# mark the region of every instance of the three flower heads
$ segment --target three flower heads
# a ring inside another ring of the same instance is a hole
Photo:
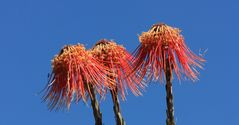
[[[117,44],[113,41],[103,39],[97,42],[93,48],[87,51],[82,44],[74,45],[70,45],[63,47],[60,53],[53,58],[52,63],[52,72],[49,78],[49,80],[43,100],[47,102],[50,109],[58,109],[66,107],[69,108],[72,101],[77,102],[82,99],[85,103],[87,101],[87,97],[92,96],[90,87],[93,87],[101,97],[105,96],[108,89],[112,90],[120,94],[124,101],[128,87],[135,95],[141,95],[140,89],[145,87],[143,78],[148,78],[148,80],[154,79],[158,79],[162,80],[166,70],[167,64],[169,65],[170,71],[175,73],[180,80],[183,75],[194,81],[198,79],[199,71],[198,73],[197,68],[202,68],[202,64],[206,61],[202,57],[195,54],[187,47],[181,34],[179,29],[160,23],[152,26],[147,32],[143,32],[139,37],[140,44],[133,53],[133,57],[123,46]]]
[[[108,89],[113,90],[119,90],[122,99],[125,99],[125,92],[128,88],[136,95],[140,95],[139,87],[143,88],[142,78],[135,74],[131,74],[131,77],[126,76],[128,75],[132,68],[130,61],[133,57],[129,54],[123,46],[118,45],[113,41],[102,39],[90,50],[86,50],[82,44],[64,46],[61,50],[60,53],[55,56],[52,61],[52,72],[49,78],[48,84],[45,89],[45,94],[43,97],[43,101],[47,102],[50,110],[56,109],[56,110],[60,109],[69,108],[72,101],[73,102],[78,103],[81,99],[86,103],[89,96],[91,99],[92,90],[90,87],[93,87],[96,92],[101,96],[99,97],[104,97]]]

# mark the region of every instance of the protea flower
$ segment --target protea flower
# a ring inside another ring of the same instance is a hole
[[[92,107],[94,111],[95,120],[97,125],[102,124],[101,115],[98,103],[96,98],[95,89],[98,93],[102,93],[103,85],[102,87],[102,82],[104,82],[105,75],[105,67],[101,65],[93,58],[91,54],[86,51],[83,45],[80,44],[76,45],[69,45],[64,47],[58,55],[56,55],[52,61],[52,72],[49,78],[49,82],[47,87],[45,96],[43,98],[48,104],[50,110],[54,109],[63,109],[67,107],[69,108],[72,101],[76,102],[76,103],[82,99],[85,103],[87,101],[87,97],[90,96]]]
[[[144,32],[139,36],[139,40],[141,44],[139,46],[134,53],[134,54],[137,59],[134,60],[134,72],[139,72],[142,76],[146,76],[149,80],[153,78],[157,80],[159,77],[162,82],[163,76],[167,77],[166,78],[167,104],[168,108],[167,113],[168,118],[167,119],[167,125],[174,125],[173,106],[172,83],[172,72],[174,71],[179,80],[184,75],[190,79],[194,81],[198,79],[198,74],[197,67],[202,68],[201,64],[205,61],[203,58],[196,55],[186,46],[183,36],[179,33],[181,32],[179,29],[171,27],[165,24],[161,23],[162,24],[157,24],[152,26],[152,27],[148,32]]]
[[[116,118],[117,125],[121,125],[125,124],[120,111],[118,96],[118,91],[120,91],[121,96],[124,101],[125,98],[125,91],[128,87],[135,95],[139,95],[141,94],[139,90],[139,88],[143,87],[143,86],[142,82],[139,82],[143,79],[135,74],[131,74],[128,78],[127,75],[131,72],[132,68],[132,65],[130,61],[132,60],[132,56],[128,53],[124,47],[116,44],[114,41],[110,41],[105,39],[103,39],[96,43],[96,45],[92,48],[91,52],[94,57],[98,59],[98,61],[105,65],[107,67],[108,67],[111,73],[109,74],[105,74],[108,78],[113,79],[115,84],[109,85],[108,85],[111,93],[114,105],[114,110]],[[104,84],[109,84],[110,83],[106,83]]]

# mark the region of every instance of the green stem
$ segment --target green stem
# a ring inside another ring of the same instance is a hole
[[[166,114],[167,112],[167,117],[166,121],[167,125],[175,125],[174,117],[174,113],[173,98],[172,83],[172,71],[170,67],[169,61],[170,60],[166,59],[166,69],[165,73],[166,79],[166,95],[167,107]]]
[[[90,97],[91,101],[91,105],[92,107],[95,120],[95,125],[102,125],[102,112],[101,114],[99,104],[97,100],[95,91],[92,85],[89,85],[90,92],[91,96]]]
[[[117,88],[116,90],[110,90],[114,106],[113,107],[115,115],[116,123],[116,125],[126,125],[121,113],[120,108],[118,96],[117,92]]]

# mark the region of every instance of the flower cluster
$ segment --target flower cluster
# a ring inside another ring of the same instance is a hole
[[[102,93],[102,83],[105,79],[104,75],[106,71],[105,67],[101,65],[94,59],[90,53],[86,51],[83,45],[79,44],[77,45],[69,45],[64,47],[58,55],[56,55],[52,61],[52,72],[50,76],[48,85],[46,89],[46,93],[44,96],[44,101],[48,102],[49,110],[54,108],[58,109],[66,107],[70,108],[70,105],[73,100],[77,103],[82,98],[86,103],[87,97],[91,93],[89,87],[91,85],[95,87],[98,93]]]
[[[133,67],[132,66],[131,59],[133,58],[131,54],[127,52],[127,51],[123,46],[117,45],[114,41],[110,41],[105,39],[102,39],[92,48],[91,53],[95,58],[110,70],[110,74],[105,74],[108,78],[112,79],[114,84],[110,85],[107,84],[109,83],[105,83],[107,87],[109,85],[111,90],[115,90],[117,88],[121,93],[122,98],[125,99],[125,91],[127,87],[136,95],[140,95],[139,87],[143,88],[143,84],[142,79],[141,77],[136,75],[137,74],[132,74],[129,76],[127,76],[131,71]]]
[[[153,78],[157,80],[159,77],[162,81],[162,77],[166,68],[166,62],[168,61],[171,69],[170,70],[175,72],[179,80],[182,76],[182,74],[185,74],[189,79],[193,80],[193,81],[198,79],[197,76],[199,73],[196,68],[197,67],[202,68],[201,64],[205,61],[203,58],[196,55],[186,46],[183,36],[179,33],[181,32],[179,29],[171,27],[165,24],[161,23],[162,24],[157,24],[152,26],[152,27],[149,31],[145,32],[142,33],[139,37],[139,39],[141,43],[138,47],[134,53],[134,55],[137,59],[134,62],[135,71],[139,71],[142,76],[146,76],[150,79]]]

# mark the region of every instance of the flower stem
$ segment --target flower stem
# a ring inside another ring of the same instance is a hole
[[[167,125],[175,125],[174,116],[174,112],[173,99],[172,84],[172,70],[169,63],[169,59],[166,59],[166,69],[165,73],[166,79],[166,95],[167,107],[166,114],[167,112],[167,117],[166,121]]]
[[[117,91],[117,89],[113,90],[110,90],[114,106],[113,107],[115,115],[116,122],[117,124],[115,125],[125,125],[125,122],[122,116],[120,109],[119,101]]]
[[[90,92],[91,96],[90,97],[91,101],[91,105],[92,107],[95,120],[95,125],[102,125],[102,112],[101,114],[99,104],[97,100],[95,91],[92,85],[89,85]]]

